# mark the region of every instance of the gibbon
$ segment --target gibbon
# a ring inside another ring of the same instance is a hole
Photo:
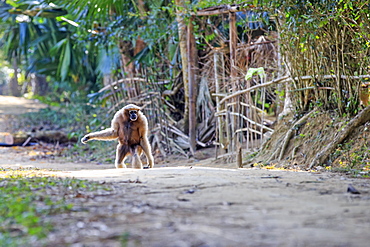
[[[128,155],[132,156],[132,168],[143,169],[140,157],[143,151],[145,153],[149,167],[153,169],[154,161],[151,151],[151,147],[149,143],[147,135],[148,133],[148,122],[146,116],[141,112],[141,108],[133,104],[129,104],[117,112],[114,116],[111,122],[111,127],[104,130],[87,134],[80,141],[85,144],[89,141],[94,140],[113,140],[118,139],[119,144],[116,151],[115,168],[126,168],[124,162]]]

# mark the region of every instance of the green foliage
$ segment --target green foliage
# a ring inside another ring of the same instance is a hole
[[[361,80],[350,78],[344,79],[343,76],[356,76],[369,74],[370,59],[369,30],[369,1],[352,1],[348,0],[334,1],[301,1],[289,0],[287,1],[274,1],[272,7],[276,8],[283,20],[280,24],[280,29],[282,49],[289,65],[289,70],[293,77],[314,76],[315,80],[308,81],[299,79],[295,80],[292,86],[297,91],[293,92],[294,104],[298,111],[306,111],[318,104],[326,110],[336,110],[342,115],[353,115],[357,113],[359,102],[358,96]],[[334,79],[324,79],[323,75],[331,75],[337,77]],[[314,89],[298,91],[313,86]],[[332,88],[334,89],[319,89],[320,87]]]
[[[68,196],[78,193],[83,193],[89,191],[95,191],[99,189],[109,189],[98,184],[82,180],[45,177],[38,176],[39,170],[22,169],[14,170],[1,168],[0,172],[5,178],[0,181],[0,198],[1,202],[0,207],[0,246],[18,246],[23,243],[27,243],[32,235],[40,239],[44,238],[53,228],[52,224],[45,219],[47,215],[54,215],[69,212],[74,206],[67,201]]]
[[[342,168],[361,170],[369,170],[370,164],[370,159],[368,151],[369,151],[369,143],[365,142],[363,145],[354,147],[355,145],[353,140],[349,140],[349,141],[339,145],[332,158],[334,159],[338,156],[338,166]]]
[[[29,113],[18,116],[18,120],[13,127],[15,129],[28,131],[42,127],[45,130],[60,130],[66,133],[70,138],[75,137],[78,141],[74,144],[70,144],[60,155],[62,157],[72,161],[88,162],[113,163],[116,142],[107,142],[91,141],[88,145],[84,145],[79,141],[82,136],[89,132],[96,131],[110,126],[110,122],[113,116],[113,113],[107,113],[106,108],[101,108],[88,104],[83,104],[74,103],[66,105],[64,104],[43,109],[37,112]]]
[[[8,61],[17,59],[19,68],[25,73],[32,73],[38,75],[45,75],[48,79],[51,91],[60,94],[66,91],[69,97],[80,97],[93,90],[96,90],[99,76],[99,72],[96,68],[97,64],[96,59],[98,49],[96,49],[95,45],[80,39],[77,27],[69,24],[59,18],[58,21],[55,17],[67,12],[59,8],[53,8],[44,2],[36,2],[18,1],[13,3],[16,8],[16,12],[6,4],[2,3],[5,7],[0,8],[0,22],[2,26],[6,26],[4,32],[1,36],[0,45],[7,57]],[[53,14],[46,17],[45,14],[47,9],[53,9]]]
[[[60,107],[51,107],[39,110],[39,112],[27,113],[21,116],[20,117],[21,121],[19,121],[21,126],[17,128],[21,129],[27,126],[41,126],[45,129],[62,129],[68,132],[74,132],[79,131],[81,134],[85,129],[86,124],[90,122],[90,113],[94,108],[94,112],[96,111],[93,106],[88,105],[84,104],[78,104],[74,103],[76,104],[63,105]],[[95,121],[96,126],[102,123],[98,121]]]

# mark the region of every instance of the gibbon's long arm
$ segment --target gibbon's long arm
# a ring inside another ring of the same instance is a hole
[[[112,128],[109,128],[101,131],[90,133],[84,136],[81,140],[81,142],[85,144],[89,141],[94,140],[103,140],[107,141],[111,140],[115,140],[118,138],[118,134],[116,130]]]
[[[84,136],[81,140],[82,143],[85,144],[89,141],[94,140],[101,140],[105,141],[116,140],[118,137],[119,124],[112,120],[111,127],[101,131],[95,132],[90,133]]]

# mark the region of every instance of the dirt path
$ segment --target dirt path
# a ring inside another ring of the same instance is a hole
[[[24,149],[0,148],[0,167],[20,167],[29,166],[54,169],[59,171],[44,172],[58,176],[95,180],[110,185],[113,190],[102,195],[73,198],[74,210],[71,214],[65,215],[55,221],[56,231],[47,237],[47,246],[200,246],[369,246],[370,238],[370,179],[351,178],[343,175],[326,172],[318,173],[298,172],[258,169],[224,169],[205,167],[185,161],[178,167],[160,167],[148,170],[112,169],[114,165],[103,165],[64,163],[36,160],[26,155],[30,150]],[[355,187],[361,194],[347,193],[348,185]]]
[[[21,114],[29,112],[34,112],[46,107],[44,104],[41,104],[34,100],[30,100],[23,98],[16,97],[10,96],[1,96],[0,94],[0,115],[13,114]]]

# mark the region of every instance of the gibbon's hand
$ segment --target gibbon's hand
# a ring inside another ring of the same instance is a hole
[[[90,139],[88,135],[85,135],[81,140],[82,143],[85,144],[90,140],[88,139]]]

